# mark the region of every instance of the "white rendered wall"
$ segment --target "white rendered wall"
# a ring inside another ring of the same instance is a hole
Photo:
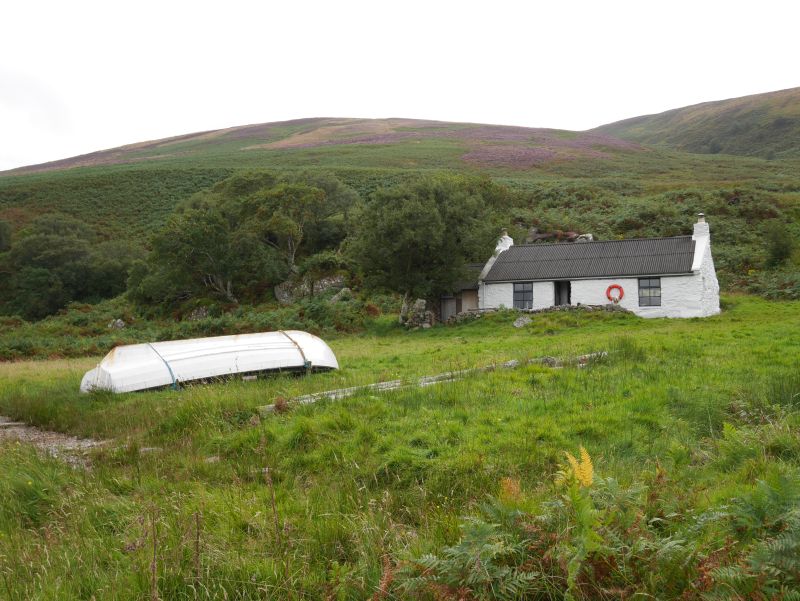
[[[496,309],[502,307],[509,308],[513,308],[513,283],[482,283],[479,290],[480,302],[480,308],[485,309]],[[553,306],[554,302],[554,287],[553,282],[533,282],[533,309],[540,309]]]
[[[541,309],[550,307],[555,304],[554,282],[550,281],[544,282],[533,282],[533,309]]]
[[[701,289],[701,316],[707,316],[720,314],[719,284],[717,279],[709,242],[703,245],[703,255],[700,267]],[[700,241],[695,242],[698,246]]]
[[[713,263],[708,257],[705,271],[688,275],[661,277],[661,306],[639,306],[638,289],[638,278],[630,278],[575,280],[571,281],[571,304],[603,305],[609,303],[606,293],[608,287],[613,284],[620,285],[624,291],[624,296],[619,305],[643,317],[673,317],[677,318],[702,317],[719,313],[718,285],[713,270]],[[513,308],[513,283],[483,283],[480,289],[481,309]],[[533,282],[533,309],[547,308],[554,305],[554,282]]]
[[[513,283],[481,283],[479,290],[480,309],[496,309],[502,307],[509,308],[513,308]]]
[[[675,317],[680,318],[705,316],[709,314],[704,311],[702,299],[703,293],[703,279],[700,273],[688,275],[661,277],[661,306],[654,307],[650,306],[640,307],[638,296],[638,278],[601,279],[572,281],[571,304],[607,304],[606,289],[613,284],[619,284],[624,289],[624,296],[619,305],[643,317]]]
[[[605,293],[609,285],[616,284],[622,287],[624,291],[623,297],[619,304],[624,308],[633,311],[638,310],[638,279],[619,278],[611,280],[602,279],[584,280],[571,280],[571,304],[603,305],[610,303]]]

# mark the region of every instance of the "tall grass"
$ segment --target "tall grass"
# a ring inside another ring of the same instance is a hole
[[[341,372],[189,387],[183,390],[121,395],[78,395],[77,386],[87,360],[0,364],[0,413],[76,434],[112,439],[115,443],[93,451],[91,471],[81,471],[12,442],[0,448],[0,589],[9,599],[151,598],[154,581],[160,599],[357,599],[419,596],[501,598],[513,589],[512,598],[611,597],[636,590],[665,598],[710,595],[735,577],[764,592],[792,584],[782,576],[761,577],[780,564],[778,536],[791,529],[791,480],[797,478],[800,449],[797,409],[789,403],[763,402],[775,384],[792,378],[793,331],[800,323],[799,306],[742,298],[724,315],[704,320],[643,320],[628,316],[586,314],[514,329],[512,314],[502,313],[461,326],[342,337],[330,341],[342,366]],[[599,350],[614,350],[604,362],[558,368],[537,365],[473,374],[460,381],[315,403],[261,418],[257,408],[276,399],[344,386],[539,356],[566,356]],[[537,573],[535,594],[518,582],[501,590],[491,579],[470,589],[470,566],[459,562],[485,544],[495,568]],[[594,468],[593,484],[568,501],[553,481],[565,469],[565,450],[576,454],[581,445],[589,451]],[[462,590],[436,580],[437,570],[459,577]],[[447,558],[448,564],[432,563],[428,576],[404,568]],[[579,550],[600,535],[606,563],[595,549]],[[576,504],[592,502],[583,508],[589,521],[577,523]],[[762,563],[732,575],[752,555]],[[744,338],[749,354],[738,352]]]

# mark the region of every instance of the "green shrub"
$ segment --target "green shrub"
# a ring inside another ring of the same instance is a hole
[[[787,261],[794,251],[795,245],[794,238],[785,225],[778,221],[772,221],[765,227],[765,240],[767,256],[767,267],[775,267],[780,265]]]
[[[444,549],[440,556],[430,554],[423,556],[407,566],[400,573],[401,578],[399,588],[404,597],[417,597],[427,595],[437,599],[436,593],[445,591],[453,593],[460,590],[467,590],[471,598],[478,600],[511,600],[525,598],[530,594],[545,593],[541,586],[544,580],[536,569],[523,565],[530,544],[520,529],[510,530],[496,523],[489,522],[479,518],[467,519],[461,526],[462,536],[458,544]]]
[[[800,270],[788,265],[783,267],[764,271],[751,274],[743,283],[748,291],[766,298],[779,300],[800,299]]]

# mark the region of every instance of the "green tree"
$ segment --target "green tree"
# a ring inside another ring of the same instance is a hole
[[[307,222],[304,227],[305,232],[304,253],[310,255],[329,249],[338,248],[347,236],[346,223],[350,209],[358,204],[359,195],[351,188],[329,173],[312,171],[286,175],[286,181],[296,183],[302,183],[322,190],[325,195],[325,203],[319,207],[323,210],[318,217]]]
[[[6,306],[13,313],[17,313],[29,319],[38,319],[55,312],[71,300],[81,299],[86,296],[89,287],[85,277],[90,261],[90,230],[77,220],[63,215],[49,214],[38,218],[22,231],[8,253],[8,267],[11,275]]]
[[[215,205],[230,218],[242,223],[257,219],[258,230],[265,243],[271,245],[283,253],[290,268],[294,270],[299,257],[339,246],[346,236],[345,219],[348,209],[356,203],[358,196],[354,191],[332,175],[324,172],[306,172],[278,174],[270,172],[245,172],[231,177],[215,185],[209,190],[196,195],[178,207],[177,212],[193,208]]]
[[[171,218],[163,230],[154,236],[146,272],[138,264],[129,281],[132,298],[145,304],[172,303],[194,297],[209,296],[236,304],[240,301],[239,295],[247,289],[259,288],[274,282],[281,277],[284,270],[280,259],[274,251],[262,243],[256,233],[229,220],[216,206],[205,208],[191,209]]]
[[[129,267],[141,251],[130,245],[117,242],[98,242],[92,229],[79,220],[61,214],[47,214],[36,219],[18,235],[4,259],[2,269],[5,285],[0,292],[0,302],[6,311],[19,314],[30,319],[38,319],[55,312],[73,300],[92,302],[112,297],[124,291]]]
[[[193,197],[178,207],[163,229],[152,238],[152,250],[146,262],[133,267],[129,281],[129,297],[140,304],[174,306],[190,299],[209,298],[235,304],[244,301],[258,301],[276,284],[296,273],[311,249],[328,249],[342,240],[344,204],[352,202],[352,191],[331,176],[319,175],[312,177],[299,174],[286,175],[256,172],[235,175]]]
[[[367,282],[375,286],[399,292],[407,298],[413,296],[432,298],[446,291],[464,275],[465,263],[472,260],[484,260],[491,254],[492,242],[498,227],[498,221],[490,206],[490,198],[498,193],[482,179],[449,175],[423,179],[412,184],[377,190],[353,217],[354,231],[348,246],[350,257],[364,272]]]
[[[87,301],[95,302],[101,299],[111,298],[120,294],[126,290],[128,277],[133,263],[146,257],[144,249],[130,242],[121,240],[109,240],[91,245],[89,268],[86,273],[87,287]]]
[[[73,295],[71,290],[65,289],[65,285],[56,273],[44,268],[26,266],[13,276],[13,299],[10,304],[12,311],[28,319],[40,319],[56,312],[67,304]]]
[[[308,226],[322,219],[328,213],[325,209],[325,193],[322,189],[299,183],[281,183],[274,187],[260,192],[255,198],[260,205],[255,213],[256,218],[256,230],[260,230],[264,241],[282,253],[290,270],[296,272],[296,262],[298,250],[303,243]]]

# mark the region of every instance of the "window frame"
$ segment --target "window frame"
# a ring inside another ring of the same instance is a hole
[[[662,307],[662,292],[661,277],[647,277],[645,278],[638,278],[638,294],[640,307]]]
[[[528,282],[513,282],[512,297],[513,308],[519,310],[533,310],[533,281]],[[520,288],[518,291],[518,285]]]

